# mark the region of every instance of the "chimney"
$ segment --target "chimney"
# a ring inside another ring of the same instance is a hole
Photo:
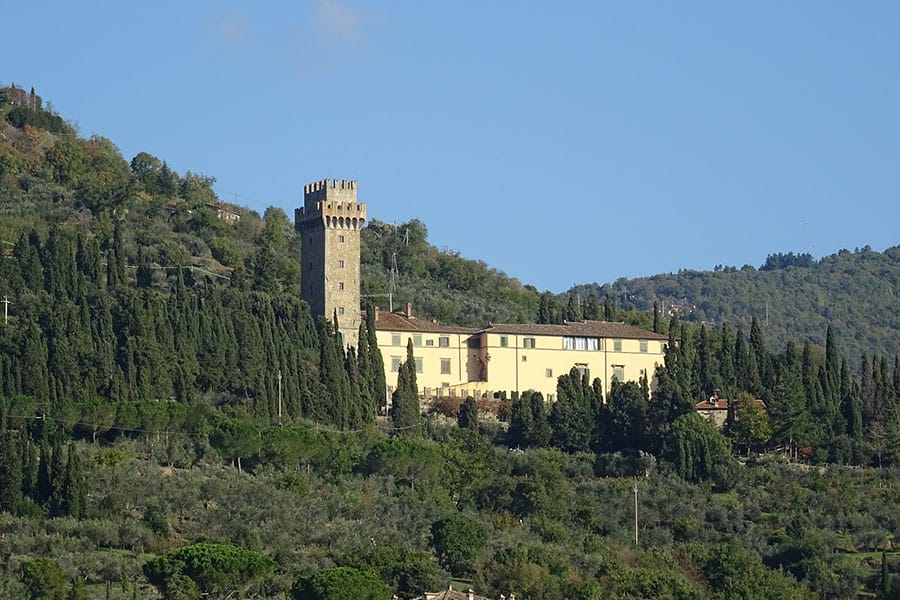
[[[411,303],[409,302],[406,304],[405,315],[408,318],[412,318],[412,314]]]
[[[467,591],[467,600],[474,600],[474,592],[472,588],[469,588]]]
[[[380,310],[378,306],[377,305],[373,307],[374,313],[374,320],[377,322],[379,318],[380,314]]]

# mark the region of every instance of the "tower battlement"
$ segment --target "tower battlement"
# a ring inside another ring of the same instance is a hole
[[[308,184],[304,187],[304,206],[295,209],[295,225],[297,229],[302,231],[323,223],[325,228],[349,229],[358,230],[364,226],[366,219],[366,203],[357,203],[357,186],[356,181],[348,180],[330,180],[326,179]]]
[[[356,203],[357,199],[357,182],[352,180],[323,179],[304,186],[304,207],[314,206],[318,203],[331,201],[332,202]]]

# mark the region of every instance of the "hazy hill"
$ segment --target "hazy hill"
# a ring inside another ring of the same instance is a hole
[[[632,279],[620,279],[611,284],[576,285],[569,293],[585,296],[593,293],[608,294],[619,307],[640,310],[651,310],[656,301],[663,311],[678,311],[683,319],[720,326],[723,321],[747,331],[751,320],[755,316],[765,328],[766,339],[781,346],[789,340],[802,343],[805,339],[823,346],[826,326],[831,323],[843,355],[856,365],[862,352],[894,356],[900,351],[900,313],[897,295],[900,291],[900,246],[894,246],[880,253],[867,247],[853,251],[843,250],[814,262],[808,255],[774,254],[758,269],[746,266],[738,270],[732,267],[718,268],[714,271],[689,271]]]

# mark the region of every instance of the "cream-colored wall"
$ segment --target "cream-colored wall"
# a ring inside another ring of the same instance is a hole
[[[406,360],[407,340],[411,338],[414,340],[413,356],[422,359],[422,371],[417,373],[417,383],[421,394],[427,396],[436,395],[443,384],[452,386],[467,382],[467,346],[469,334],[448,333],[404,332],[376,331],[376,336],[385,366],[386,381],[390,393],[396,388],[398,373],[393,367],[395,358],[399,359],[401,363]],[[441,359],[450,359],[450,374],[441,374]],[[441,347],[438,340],[442,337],[448,338],[448,347]],[[420,335],[421,345],[416,344]]]
[[[414,345],[414,356],[422,359],[422,372],[416,374],[421,395],[427,396],[440,395],[444,383],[457,389],[445,390],[444,395],[465,395],[473,390],[513,393],[534,390],[540,391],[548,400],[555,399],[557,379],[577,365],[584,365],[590,371],[590,379],[601,378],[605,393],[609,392],[616,365],[623,366],[624,381],[638,381],[644,372],[652,379],[657,365],[663,363],[662,341],[647,340],[647,352],[640,352],[640,340],[622,339],[621,351],[615,351],[614,340],[600,338],[597,350],[569,350],[564,348],[563,336],[548,336],[483,333],[478,336],[459,334],[376,331],[377,338],[384,362],[389,393],[396,387],[397,371],[393,369],[394,358],[405,361],[407,340],[421,335],[421,345]],[[440,374],[441,358],[450,358],[451,374]],[[449,337],[449,347],[439,347],[439,337]],[[524,348],[524,338],[534,339],[534,348]],[[507,337],[507,346],[501,346],[501,337]],[[481,342],[470,345],[470,337]]]
[[[623,366],[624,381],[638,381],[644,372],[652,379],[656,366],[663,363],[662,342],[654,340],[647,340],[647,352],[640,352],[640,340],[622,340],[621,351],[614,351],[613,339],[599,339],[598,350],[565,350],[563,336],[542,336],[483,333],[481,351],[487,362],[487,373],[488,387],[495,391],[522,392],[529,390],[539,391],[548,399],[555,398],[557,378],[577,366],[585,366],[589,371],[590,379],[600,378],[606,394],[610,389],[615,366]],[[524,348],[524,338],[534,339],[534,348]],[[501,337],[507,337],[507,346],[502,346]]]

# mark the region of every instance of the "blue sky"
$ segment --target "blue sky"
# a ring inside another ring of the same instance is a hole
[[[900,168],[900,3],[872,1],[861,3],[793,0],[789,2],[453,2],[324,0],[248,2],[163,0],[156,2],[16,2],[4,8],[4,34],[0,40],[0,82],[34,88],[86,136],[96,133],[114,141],[127,159],[145,150],[179,170],[214,176],[219,197],[263,212],[270,204],[291,211],[302,202],[303,184],[325,178],[356,179],[371,218],[398,223],[417,217],[427,225],[431,244],[484,262],[541,289],[561,292],[575,284],[726,265],[760,265],[771,252],[810,252],[816,257],[867,245],[877,250],[898,244]]]

